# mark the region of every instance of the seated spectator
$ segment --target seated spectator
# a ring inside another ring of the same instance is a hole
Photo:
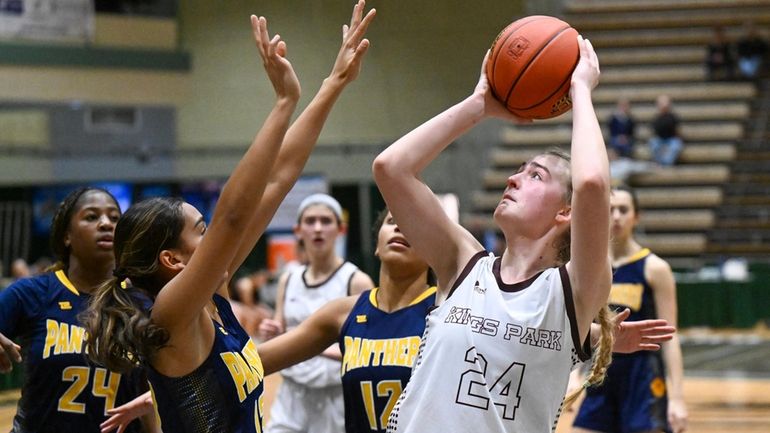
[[[735,62],[732,49],[732,45],[726,36],[723,27],[717,25],[714,29],[713,40],[708,44],[706,62],[707,76],[709,80],[734,80]]]
[[[652,154],[652,159],[659,164],[665,166],[672,166],[676,163],[683,148],[683,142],[679,133],[679,120],[677,115],[672,111],[670,98],[666,95],[660,95],[657,99],[657,104],[658,112],[653,120],[653,134],[649,142],[650,150]]]
[[[609,120],[609,143],[610,149],[615,152],[615,156],[622,158],[633,158],[634,133],[635,125],[635,121],[630,111],[630,101],[626,98],[622,98],[618,101],[616,109],[612,114]]]
[[[753,22],[750,21],[745,24],[746,34],[738,39],[736,46],[738,57],[738,68],[742,77],[748,79],[753,79],[758,77],[760,73],[768,47],[766,41],[762,38]]]

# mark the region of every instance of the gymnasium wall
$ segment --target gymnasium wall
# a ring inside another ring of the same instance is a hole
[[[169,107],[176,109],[176,154],[171,155],[173,170],[156,173],[153,164],[120,156],[100,155],[88,161],[92,164],[118,167],[110,172],[123,179],[142,179],[157,176],[176,178],[221,177],[227,175],[268,112],[274,96],[264,75],[250,32],[248,17],[251,12],[268,16],[271,32],[279,32],[289,45],[289,55],[304,86],[300,109],[306,105],[330,70],[340,42],[341,25],[349,19],[353,1],[313,2],[290,0],[212,2],[200,0],[181,1],[178,19],[146,18],[98,14],[93,46],[121,59],[108,65],[97,59],[74,65],[71,60],[84,53],[81,47],[22,47],[19,51],[26,61],[16,62],[0,55],[0,103],[47,104],[85,103]],[[378,8],[378,16],[368,34],[372,44],[360,79],[342,96],[320,139],[321,148],[309,163],[308,171],[332,174],[333,180],[346,181],[369,179],[371,157],[392,140],[469,93],[474,86],[483,54],[498,31],[523,11],[522,1],[491,0],[482,3],[451,0],[436,2],[417,2],[404,0],[372,1],[366,6]],[[62,164],[46,153],[46,131],[33,131],[40,126],[39,113],[14,121],[15,128],[0,130],[0,143],[12,142],[18,152],[0,151],[0,186],[58,182],[68,175],[50,167]],[[70,181],[104,176],[105,170],[78,172]],[[58,64],[48,53],[58,54],[63,60]],[[23,173],[14,173],[19,166],[31,167]],[[35,49],[45,64],[35,63]],[[24,139],[9,138],[11,129]]]

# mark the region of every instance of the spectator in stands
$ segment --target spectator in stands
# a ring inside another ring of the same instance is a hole
[[[634,133],[635,127],[635,121],[630,110],[630,102],[627,98],[623,97],[618,100],[616,108],[610,117],[609,122],[609,140],[610,150],[614,152],[616,157],[627,158],[633,158]]]
[[[671,98],[667,95],[660,95],[657,99],[657,104],[658,112],[652,122],[653,133],[649,143],[652,159],[659,164],[665,166],[672,166],[676,163],[683,148],[683,142],[679,133],[679,118],[672,110]]]
[[[762,38],[753,21],[748,21],[745,25],[746,34],[737,40],[738,68],[741,76],[746,79],[753,79],[758,77],[762,69],[764,58],[768,49],[767,42]]]
[[[734,79],[735,61],[733,54],[732,45],[728,39],[722,26],[716,26],[714,29],[713,40],[708,44],[706,61],[707,75],[708,79],[713,81],[718,80],[730,80]]]

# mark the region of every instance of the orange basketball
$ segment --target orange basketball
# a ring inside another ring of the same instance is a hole
[[[557,116],[571,109],[571,101],[569,94],[571,76],[579,60],[579,49],[577,39],[578,32],[567,23],[557,18],[546,16],[529,16],[517,20],[502,30],[493,42],[486,68],[487,77],[494,95],[513,113],[520,117],[530,119],[544,119]]]

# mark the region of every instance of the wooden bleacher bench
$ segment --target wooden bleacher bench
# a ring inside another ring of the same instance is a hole
[[[683,164],[696,163],[721,162],[728,162],[735,159],[737,152],[735,145],[730,143],[708,144],[701,144],[687,143],[679,158],[679,162]],[[636,145],[634,149],[634,156],[636,159],[651,160],[651,153],[649,147],[644,145],[640,146]]]
[[[599,86],[593,93],[593,103],[615,103],[623,96],[634,102],[654,102],[658,96],[665,94],[671,97],[675,108],[677,103],[685,101],[730,101],[751,99],[756,96],[757,91],[752,83],[739,83],[712,82],[708,83],[699,83],[668,85],[657,84],[653,85],[647,85]]]
[[[750,114],[750,108],[748,103],[739,101],[714,103],[709,101],[677,103],[674,108],[682,123],[693,121],[718,121],[735,120],[743,122]],[[633,104],[632,114],[638,124],[650,123],[657,112],[657,108],[649,102]],[[527,127],[562,124],[571,125],[572,119],[572,113],[570,111],[560,116],[549,119],[539,120]],[[611,114],[615,109],[615,104],[595,104],[596,115],[601,124],[606,124]]]
[[[655,83],[658,82],[662,83],[702,81],[706,79],[706,73],[705,68],[701,65],[665,65],[654,67],[622,67],[618,66],[605,68],[602,69],[600,80],[601,84]]]
[[[685,28],[678,28],[647,30],[625,31],[612,30],[591,32],[590,40],[593,46],[600,52],[605,48],[614,48],[625,47],[629,48],[657,46],[661,47],[678,46],[697,46],[702,48],[705,60],[706,47],[713,39],[713,27],[687,27]],[[725,29],[725,34],[729,39],[734,40],[743,35],[745,31],[741,25]]]
[[[641,187],[635,188],[640,208],[644,209],[651,208],[685,208],[708,207],[715,207],[722,204],[724,197],[722,189],[718,186],[700,187],[672,187]]]
[[[547,145],[564,147],[569,146],[571,139],[571,125],[565,124],[554,128],[522,127],[513,126],[504,128],[501,132],[501,145],[510,146],[535,145]],[[738,122],[725,122],[691,123],[683,123],[680,129],[682,137],[685,142],[696,142],[713,140],[726,141],[741,140],[744,134],[743,124]],[[637,140],[642,143],[646,142],[653,135],[649,125],[640,125],[637,129]]]
[[[633,48],[598,49],[597,52],[602,67],[615,66],[643,65],[690,64],[696,63],[703,64],[705,57],[705,52],[703,47],[699,47],[683,46],[684,47],[668,47],[664,49],[657,47]]]
[[[644,0],[630,1],[626,0],[616,1],[596,1],[574,0],[565,3],[566,12],[570,14],[576,14],[581,13],[585,14],[631,12],[667,11],[676,10],[700,10],[712,8],[718,8],[723,11],[730,8],[740,8],[766,6],[770,6],[770,1],[766,0],[678,0],[674,1],[668,0]]]
[[[679,233],[675,234],[640,234],[635,237],[640,244],[649,248],[658,255],[664,256],[671,255],[695,255],[705,253],[708,242],[706,234],[697,233]]]
[[[644,230],[667,231],[701,231],[710,229],[714,227],[716,222],[716,217],[714,211],[710,209],[693,209],[671,210],[649,210],[641,209],[639,227]]]
[[[649,172],[633,174],[628,182],[633,186],[690,185],[718,185],[727,182],[730,178],[730,167],[724,164],[709,164],[707,165],[692,165],[658,168]]]
[[[679,28],[685,25],[692,27],[734,26],[742,24],[752,19],[759,27],[770,23],[770,13],[766,9],[754,11],[750,10],[735,10],[728,14],[722,9],[697,11],[683,10],[678,11],[674,10],[663,13],[656,11],[646,13],[634,12],[629,13],[623,12],[574,16],[568,17],[568,22],[580,32],[588,32],[594,30],[614,30]]]

